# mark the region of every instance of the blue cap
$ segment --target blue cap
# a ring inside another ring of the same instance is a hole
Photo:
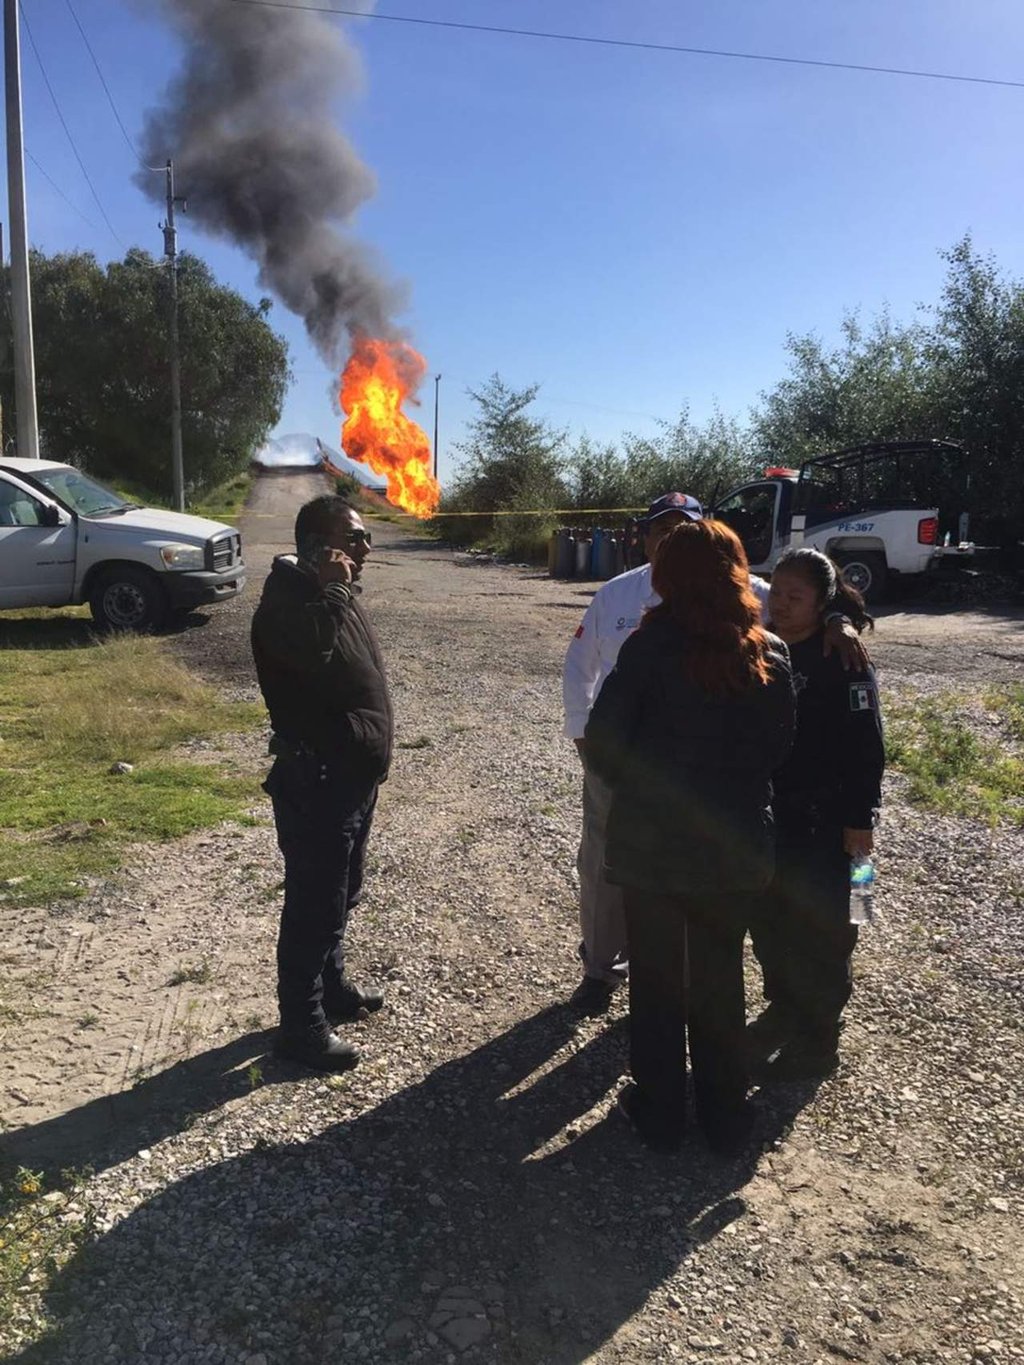
[[[669,513],[680,513],[691,520],[698,520],[703,518],[703,510],[699,501],[690,495],[678,492],[670,492],[656,499],[649,507],[646,519],[648,524],[659,517]]]

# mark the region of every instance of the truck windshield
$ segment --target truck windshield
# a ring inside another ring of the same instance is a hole
[[[91,517],[110,515],[124,511],[133,505],[72,467],[57,467],[41,470],[33,477],[66,506],[80,515]]]

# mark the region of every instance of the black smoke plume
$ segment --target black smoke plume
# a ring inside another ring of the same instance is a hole
[[[316,15],[224,0],[157,0],[159,9],[182,36],[185,52],[183,71],[168,87],[161,105],[146,116],[142,152],[149,166],[174,161],[176,194],[187,198],[189,219],[242,247],[258,263],[260,283],[303,319],[311,337],[329,364],[338,365],[349,335],[395,336],[392,314],[403,304],[399,291],[379,274],[367,250],[348,237],[343,229],[375,189],[375,178],[335,125],[337,101],[359,88],[359,60],[335,24]],[[155,202],[163,201],[164,181],[151,171],[139,171],[135,181]]]

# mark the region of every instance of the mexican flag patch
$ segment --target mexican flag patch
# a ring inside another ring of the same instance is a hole
[[[850,685],[849,693],[850,699],[850,710],[853,712],[872,711],[876,709],[876,696],[874,687],[869,683],[856,683]]]

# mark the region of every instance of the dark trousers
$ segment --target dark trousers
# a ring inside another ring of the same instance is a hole
[[[813,1043],[828,1048],[838,1041],[839,1019],[852,991],[851,956],[857,941],[857,928],[849,923],[849,859],[843,850],[841,826],[788,820],[777,822],[776,871],[769,889],[757,902],[751,924],[752,945],[763,970],[765,997],[792,1021],[795,1032]]]
[[[344,938],[349,914],[360,899],[365,850],[377,797],[377,785],[355,784],[311,756],[278,757],[264,785],[272,799],[279,846],[285,861],[285,893],[277,948],[278,996],[282,1031],[295,1035],[326,1035],[328,1028],[324,1008],[343,1008],[345,988]]]
[[[744,1049],[745,1012],[742,955],[749,900],[748,895],[660,895],[626,887],[624,893],[629,957],[630,1065],[640,1104],[655,1122],[669,1128],[681,1126],[685,1113],[685,1057],[688,1037],[698,1122],[712,1136],[728,1132],[743,1107],[747,1088]]]

